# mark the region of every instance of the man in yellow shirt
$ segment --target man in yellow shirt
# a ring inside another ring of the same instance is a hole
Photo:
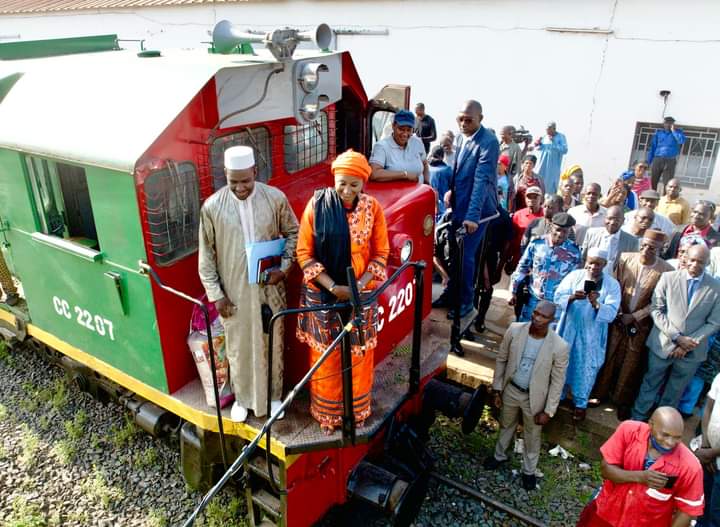
[[[665,195],[659,201],[657,212],[667,217],[677,226],[685,225],[689,222],[690,216],[690,207],[688,201],[684,198],[680,196],[682,190],[678,179],[672,178],[667,184],[665,188]]]

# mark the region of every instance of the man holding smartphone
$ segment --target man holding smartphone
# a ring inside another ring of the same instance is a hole
[[[648,424],[638,421],[624,421],[600,449],[602,456],[601,471],[604,481],[600,492],[584,509],[577,523],[577,527],[618,527],[655,526],[688,527],[693,519],[702,514],[704,503],[702,469],[697,459],[682,442],[684,424],[680,413],[672,407],[660,407],[653,414]]]
[[[558,333],[570,345],[570,359],[567,373],[566,392],[571,391],[575,408],[573,419],[580,422],[585,419],[589,396],[598,373],[605,360],[609,324],[616,318],[621,302],[621,289],[616,279],[604,271],[609,256],[606,251],[594,247],[588,250],[585,266],[568,274],[561,282],[555,291],[554,300],[561,310]]]

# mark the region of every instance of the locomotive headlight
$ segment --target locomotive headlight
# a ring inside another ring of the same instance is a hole
[[[403,245],[400,252],[400,258],[402,264],[408,261],[412,255],[412,251],[413,247],[411,240],[406,240]]]
[[[423,223],[423,232],[425,236],[428,236],[433,232],[434,222],[432,215],[429,214],[425,216]]]
[[[319,82],[320,72],[328,72],[329,70],[325,64],[319,63],[307,63],[301,69],[298,81],[302,89],[307,93],[311,93],[317,89]]]

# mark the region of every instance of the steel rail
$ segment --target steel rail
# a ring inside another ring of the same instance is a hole
[[[525,523],[534,527],[549,527],[545,523],[522,512],[515,508],[505,504],[459,481],[453,480],[437,472],[431,471],[430,476],[442,483],[459,491],[486,504],[524,522]]]

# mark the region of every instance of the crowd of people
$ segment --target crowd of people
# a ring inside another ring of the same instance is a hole
[[[510,303],[518,320],[505,333],[497,358],[493,387],[495,405],[500,409],[500,433],[494,455],[484,461],[485,469],[494,470],[504,462],[521,415],[524,441],[522,479],[525,489],[536,488],[535,473],[540,450],[540,432],[563,400],[571,407],[574,421],[585,420],[587,408],[605,402],[613,404],[622,425],[602,449],[605,486],[583,515],[581,525],[635,525],[641,515],[665,525],[686,525],[703,512],[703,468],[707,505],[698,525],[720,525],[720,453],[720,418],[713,408],[720,381],[720,241],[715,203],[701,199],[691,206],[673,172],[686,137],[669,116],[653,138],[647,156],[612,180],[604,191],[598,182],[586,182],[582,167],[576,165],[560,170],[569,143],[553,121],[537,141],[511,126],[503,127],[498,140],[496,173],[497,213],[489,222],[486,239],[472,256],[477,266],[463,266],[463,275],[475,288],[474,304],[467,307],[465,294],[460,302],[461,316],[476,308],[475,329],[482,331],[493,291],[505,272],[509,277]],[[448,131],[430,151],[430,183],[438,194],[438,219],[453,214],[451,202],[442,199],[457,176],[462,144]],[[694,413],[702,414],[702,445],[693,455],[681,442],[684,420]],[[452,275],[452,254],[439,252],[435,263],[441,276]],[[642,485],[653,500],[649,503],[630,500],[634,486]],[[434,307],[454,307],[451,287],[434,301]],[[479,158],[494,159],[495,152],[488,148]]]
[[[494,454],[483,463],[491,471],[505,462],[518,424],[522,420],[524,439],[522,482],[527,490],[535,489],[542,430],[563,400],[572,405],[573,420],[584,421],[588,407],[605,401],[615,405],[621,426],[602,448],[605,485],[580,518],[582,525],[632,525],[640,515],[679,527],[703,512],[703,469],[707,504],[700,525],[720,525],[720,406],[714,406],[720,390],[720,242],[714,202],[688,203],[673,169],[686,137],[669,116],[653,138],[648,155],[612,181],[604,193],[598,182],[587,182],[579,164],[561,170],[569,142],[552,121],[535,141],[526,130],[505,125],[499,135],[483,125],[482,104],[471,99],[462,105],[457,116],[458,133],[446,132],[437,139],[436,123],[419,103],[414,112],[396,112],[390,133],[375,144],[369,160],[353,150],[339,154],[332,164],[334,186],[314,192],[299,222],[282,191],[257,181],[253,148],[233,146],[224,153],[227,185],[204,202],[200,219],[199,274],[208,298],[222,319],[235,399],[231,414],[233,421],[245,421],[250,410],[260,416],[281,411],[283,325],[277,323],[268,366],[266,315],[285,307],[285,276],[296,260],[302,269],[301,307],[311,307],[351,298],[346,269],[351,265],[364,296],[385,280],[389,243],[382,206],[363,190],[367,181],[408,181],[432,186],[437,196],[437,237],[435,266],[445,288],[432,306],[449,309],[447,318],[474,316],[475,329],[483,332],[493,293],[504,273],[509,276],[510,303],[518,320],[506,331],[498,352],[492,388],[494,405],[500,409],[500,433]],[[374,349],[377,343],[376,306],[371,304],[364,315],[365,327],[352,329],[354,414],[359,427],[370,416]],[[329,434],[342,422],[343,399],[340,355],[336,354],[317,371],[310,386],[310,413]],[[351,314],[317,310],[299,316],[296,337],[309,347],[313,362],[337,338]],[[253,280],[246,253],[250,246],[280,239],[285,241],[262,276]],[[684,418],[695,412],[702,412],[702,443],[694,455],[681,443]],[[9,274],[0,272],[0,279],[9,305],[18,299]],[[272,386],[267,386],[267,368],[272,367]],[[462,237],[462,259],[458,258],[458,237]]]

